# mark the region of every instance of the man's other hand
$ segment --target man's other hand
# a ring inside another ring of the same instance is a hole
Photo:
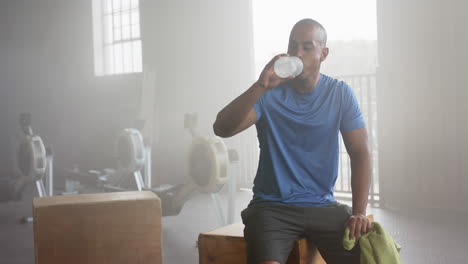
[[[350,232],[349,235],[349,239],[353,239],[355,238],[357,242],[359,240],[361,236],[365,234],[371,230],[371,223],[370,221],[365,215],[361,214],[355,214],[357,215],[352,215],[349,219],[346,224],[346,227],[349,227]]]

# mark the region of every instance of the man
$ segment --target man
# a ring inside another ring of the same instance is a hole
[[[253,264],[285,263],[296,239],[304,237],[316,245],[327,263],[359,263],[359,246],[353,251],[345,251],[342,246],[342,240],[345,227],[350,227],[350,237],[359,239],[361,235],[369,231],[370,223],[366,217],[366,211],[371,172],[370,156],[367,144],[367,134],[361,112],[356,99],[350,87],[346,84],[320,73],[320,66],[330,52],[326,46],[326,32],[321,24],[311,19],[303,19],[295,24],[290,34],[288,53],[276,56],[266,65],[259,78],[250,88],[220,111],[213,126],[215,134],[222,137],[231,137],[256,123],[260,149],[260,158],[257,174],[254,181],[253,198],[248,207],[242,213],[242,218],[245,225],[244,235],[246,240],[248,263]],[[333,188],[337,177],[339,132],[341,132],[346,148],[351,160],[352,180],[352,209],[345,205],[337,203],[333,196]],[[288,55],[300,57],[304,65],[301,75],[281,79],[275,74],[273,68],[274,63],[279,57]]]

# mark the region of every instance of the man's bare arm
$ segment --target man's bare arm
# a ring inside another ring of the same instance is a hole
[[[213,125],[213,129],[215,134],[221,137],[230,137],[246,129],[255,123],[257,118],[256,113],[253,107],[259,98],[268,90],[277,86],[281,83],[294,78],[294,75],[287,78],[279,78],[274,72],[273,67],[274,63],[280,56],[284,56],[286,54],[281,54],[276,56],[266,65],[261,74],[258,81],[253,84],[248,90],[238,97],[219,112],[215,122]]]
[[[371,162],[368,144],[368,138],[366,128],[362,128],[345,132],[342,134],[345,145],[351,161],[351,175],[352,197],[352,201],[353,215],[347,224],[350,229],[350,238],[356,237],[358,240],[361,235],[369,231],[370,229],[370,223],[366,216],[366,209],[368,201],[369,189],[371,178]]]
[[[234,100],[219,112],[215,122],[213,125],[213,129],[215,134],[221,137],[230,137],[246,129],[255,123],[257,118],[256,113],[253,107],[257,101],[264,93],[264,90],[257,82],[245,92]]]

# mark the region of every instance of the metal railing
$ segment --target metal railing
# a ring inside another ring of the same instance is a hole
[[[349,84],[353,90],[358,100],[367,127],[370,151],[371,155],[371,161],[373,165],[372,174],[372,181],[370,189],[369,200],[371,204],[378,205],[380,199],[379,192],[378,167],[377,118],[377,106],[376,83],[376,74],[362,74],[360,75],[356,75],[336,76],[335,78],[342,80]],[[335,197],[343,199],[351,199],[351,176],[350,161],[341,136],[340,137],[340,148],[339,175],[335,187]]]

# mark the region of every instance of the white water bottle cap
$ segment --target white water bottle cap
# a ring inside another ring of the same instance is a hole
[[[297,76],[302,72],[303,68],[303,64],[300,58],[299,58],[295,56],[282,56],[275,61],[274,67],[274,71],[277,76],[281,78],[286,78],[292,75]]]

